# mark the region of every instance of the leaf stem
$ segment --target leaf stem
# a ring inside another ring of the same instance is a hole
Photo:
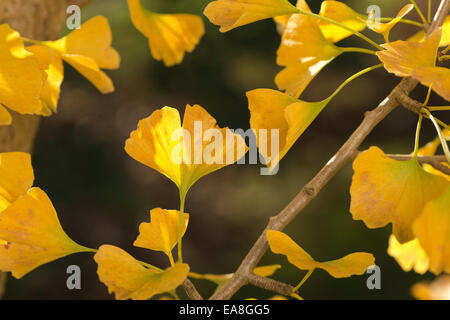
[[[424,24],[428,24],[427,20],[422,12],[420,8],[417,4],[415,0],[410,0],[410,1],[414,6],[419,15],[422,20]]]
[[[428,23],[431,23],[431,0],[428,0],[428,8],[427,19]]]
[[[180,191],[180,210],[179,219],[178,238],[178,262],[183,263],[182,252],[182,235],[184,220],[184,210],[186,194],[185,192]]]
[[[365,74],[376,69],[383,67],[383,64],[378,64],[365,69],[353,75],[344,81],[327,100],[331,100],[332,99],[347,85],[352,81]]]
[[[376,51],[368,49],[363,48],[351,47],[340,47],[340,49],[344,52],[353,52],[364,53],[372,55],[376,55]]]
[[[293,293],[297,292],[301,287],[309,278],[313,272],[315,270],[313,269],[309,270],[308,272],[299,283],[293,290]]]
[[[381,46],[366,36],[358,32],[343,24],[329,18],[321,16],[317,14],[299,9],[297,9],[299,13],[308,16],[324,21],[342,28],[350,32],[373,46],[379,50],[384,50]]]
[[[413,153],[413,158],[417,159],[418,155],[420,142],[420,138],[421,126],[423,121],[423,117],[422,113],[420,113],[416,131],[415,140],[414,152]]]
[[[425,26],[422,23],[407,19],[402,19],[398,22],[412,25],[422,28]],[[380,21],[383,22],[389,22],[395,19],[390,17],[388,18],[380,18]]]
[[[22,40],[26,42],[38,45],[44,45],[44,41],[40,41],[31,39],[25,37],[21,37]]]
[[[439,137],[445,155],[448,163],[450,164],[450,151],[448,146],[447,141],[437,121],[433,115],[428,110],[424,109],[423,108],[424,111],[429,117],[433,123],[435,127]]]
[[[424,107],[426,107],[430,99],[432,91],[432,85],[430,85],[428,89],[427,95],[425,100],[423,104]]]
[[[450,111],[450,106],[435,106],[431,107],[427,107],[428,110],[431,111]]]

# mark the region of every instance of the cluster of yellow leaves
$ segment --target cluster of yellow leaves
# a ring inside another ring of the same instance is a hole
[[[378,57],[383,63],[387,71],[401,77],[412,77],[416,79],[426,86],[431,87],[434,91],[446,100],[450,101],[450,69],[436,66],[436,59],[442,36],[442,29],[436,29],[425,41],[421,42],[411,41],[404,41],[400,40],[382,45],[387,50],[377,52]]]
[[[139,229],[140,233],[134,243],[135,246],[151,250],[164,252],[169,258],[171,266],[164,270],[162,270],[137,260],[123,250],[117,247],[109,245],[104,245],[100,247],[94,258],[98,265],[98,271],[99,278],[108,288],[109,292],[115,294],[116,299],[124,300],[128,299],[139,300],[151,299],[155,295],[160,294],[174,290],[184,282],[188,275],[189,271],[189,266],[180,262],[175,263],[172,256],[172,251],[177,243],[179,224],[179,218],[180,212],[176,210],[166,210],[157,208],[150,211],[150,223],[141,223]],[[189,215],[185,213],[182,229],[183,236],[188,225]]]
[[[0,158],[0,271],[11,272],[16,278],[20,278],[41,265],[74,253],[92,251],[77,244],[66,235],[60,224],[53,205],[45,192],[38,188],[31,188],[34,178],[30,156],[24,153],[1,153]]]
[[[135,27],[148,38],[150,48],[152,55],[156,60],[163,61],[166,66],[172,66],[180,63],[183,59],[185,52],[192,52],[204,34],[204,27],[202,19],[198,16],[189,14],[159,14],[148,10],[142,7],[140,0],[128,0],[128,4],[132,21]]]
[[[302,248],[297,244],[287,235],[281,232],[272,230],[267,230],[267,238],[270,248],[273,253],[285,255],[289,262],[301,270],[309,270],[322,269],[329,273],[333,278],[345,278],[354,275],[361,275],[366,272],[367,268],[375,264],[375,260],[372,254],[361,252],[350,254],[340,259],[324,262],[319,262],[315,260]]]
[[[135,259],[123,250],[117,247],[109,245],[102,245],[99,249],[94,258],[98,265],[98,272],[99,278],[108,288],[109,292],[115,294],[116,299],[125,300],[129,299],[138,300],[146,300],[158,294],[174,290],[185,280],[189,272],[189,265],[177,263],[163,271],[147,268],[140,262]]]
[[[351,195],[351,206],[350,210],[355,220],[361,220],[370,228],[381,228],[392,222],[393,232],[388,251],[390,255],[394,256],[404,270],[408,271],[412,269],[419,273],[423,273],[429,270],[437,275],[450,270],[450,177],[429,173],[420,166],[416,158],[406,161],[399,161],[391,159],[375,146],[361,153],[356,159],[353,165],[354,174],[350,191]],[[426,148],[435,149],[432,144]]]
[[[60,94],[60,88],[64,77],[62,60],[70,64],[92,83],[104,94],[114,91],[114,87],[111,80],[101,69],[118,69],[120,62],[120,57],[116,51],[110,47],[112,38],[108,22],[103,16],[97,16],[82,25],[80,29],[74,31],[65,37],[55,41],[35,41],[36,45],[25,47],[23,41],[18,33],[14,31],[7,25],[0,25],[0,125],[8,125],[12,122],[11,116],[4,106],[22,114],[35,114],[47,116],[57,111],[57,106]]]

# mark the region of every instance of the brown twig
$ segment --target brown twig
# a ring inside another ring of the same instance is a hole
[[[192,282],[188,279],[186,279],[183,283],[182,285],[186,293],[191,300],[203,300],[202,296],[201,296]]]
[[[277,281],[276,280],[264,277],[263,277],[252,273],[248,275],[248,283],[256,287],[257,287],[270,291],[275,292],[281,295],[285,296],[289,296],[293,293],[294,287],[285,283]]]
[[[277,216],[271,218],[269,223],[240,265],[231,279],[212,295],[210,299],[229,299],[244,285],[248,283],[254,269],[265,253],[268,248],[266,236],[266,230],[282,230],[313,200],[320,191],[342,167],[350,161],[360,145],[378,124],[397,107],[399,95],[407,95],[415,88],[418,83],[415,79],[405,78],[398,84],[384,101],[372,111],[366,113],[364,119],[360,125],[334,156],[319,172],[298,194]],[[442,0],[434,19],[433,23],[428,32],[428,34],[443,23],[449,8],[450,0]]]

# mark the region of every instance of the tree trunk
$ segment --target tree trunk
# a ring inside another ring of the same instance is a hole
[[[9,24],[11,28],[19,32],[22,36],[38,40],[52,40],[58,37],[63,27],[66,15],[66,6],[72,1],[54,0],[0,0],[0,24]],[[22,115],[11,111],[14,120],[10,126],[0,126],[0,152],[8,152],[19,151],[31,153],[35,136],[39,125],[39,117],[31,115]],[[7,273],[0,273],[0,298],[3,296]]]

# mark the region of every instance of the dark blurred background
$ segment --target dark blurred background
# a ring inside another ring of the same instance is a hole
[[[36,180],[35,185],[45,190],[52,200],[65,230],[78,243],[95,248],[103,244],[117,245],[136,257],[164,268],[168,262],[164,255],[133,247],[140,223],[149,220],[149,210],[155,208],[178,209],[178,193],[174,184],[159,173],[135,161],[124,152],[124,142],[140,120],[163,106],[177,107],[182,113],[186,104],[200,104],[224,126],[247,129],[250,123],[245,92],[257,88],[275,88],[273,77],[282,69],[274,63],[280,39],[272,20],[266,20],[236,29],[223,34],[201,14],[208,0],[142,1],[146,7],[157,12],[198,14],[203,16],[207,32],[194,52],[187,55],[181,65],[169,69],[151,57],[146,39],[132,26],[125,0],[97,0],[81,12],[83,21],[100,14],[109,19],[113,32],[113,46],[121,53],[122,63],[120,70],[109,72],[116,86],[115,93],[104,96],[66,64],[64,81],[58,114],[42,120],[33,157]],[[380,69],[354,82],[337,96],[305,133],[281,162],[279,173],[275,176],[260,176],[260,165],[232,165],[198,181],[188,195],[186,211],[192,215],[184,243],[184,255],[192,270],[201,273],[226,273],[233,272],[264,228],[269,218],[279,212],[333,155],[362,120],[364,112],[375,107],[400,80]],[[410,286],[422,278],[433,278],[430,274],[423,276],[404,272],[386,252],[391,227],[369,231],[361,221],[353,221],[349,211],[349,190],[353,169],[348,164],[285,231],[316,259],[323,261],[339,258],[351,252],[364,251],[373,253],[382,272],[382,290],[368,290],[366,286],[368,275],[343,279],[333,279],[323,271],[316,271],[301,289],[301,295],[307,299],[410,299]],[[41,267],[20,280],[10,279],[7,286],[6,299],[112,299],[106,288],[97,278],[96,265],[90,254],[77,254]],[[407,153],[412,152],[417,116],[399,107],[370,136],[362,149],[378,144],[386,153]],[[376,57],[351,53],[340,56],[314,80],[301,98],[308,101],[317,101],[326,97],[347,77],[368,66],[379,63]],[[293,268],[284,257],[267,253],[260,265],[279,263],[284,267],[275,274],[276,279],[295,285],[306,273]],[[380,5],[383,16],[393,17],[408,1],[348,1],[344,2],[363,14],[369,5]],[[69,291],[66,287],[66,268],[73,263],[82,268],[82,290]],[[268,298],[274,294],[246,286],[235,298]],[[392,39],[403,39],[417,31],[415,27],[400,25],[393,30]],[[432,125],[427,122],[422,135],[423,143],[436,137]],[[211,294],[214,286],[205,281],[195,281],[203,295]],[[353,37],[338,44],[342,46],[367,46]],[[422,101],[427,93],[423,87],[418,87],[413,95]],[[318,12],[321,1],[310,1],[311,10]],[[445,105],[434,94],[430,105]],[[370,31],[364,32],[381,43],[381,37]],[[419,20],[414,11],[406,18]],[[425,11],[427,1],[417,1]],[[440,1],[433,1],[434,9]]]

